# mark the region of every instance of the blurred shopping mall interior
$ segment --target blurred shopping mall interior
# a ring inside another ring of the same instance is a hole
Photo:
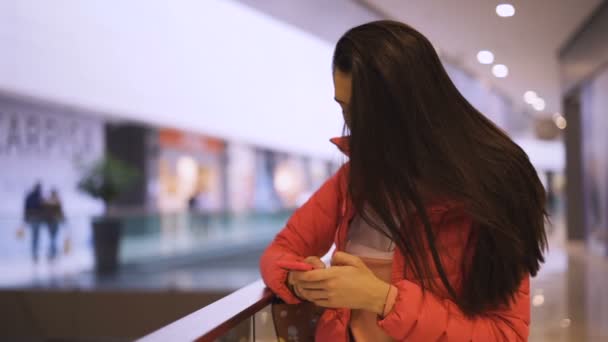
[[[265,328],[272,324],[272,301],[260,285],[259,256],[296,208],[347,160],[328,140],[342,134],[343,118],[333,99],[331,62],[334,45],[347,29],[372,20],[395,19],[412,25],[431,40],[453,82],[468,101],[500,127],[527,152],[547,191],[549,252],[540,273],[532,280],[530,341],[608,341],[608,0],[304,0],[68,1],[0,0],[0,304],[0,341],[127,341],[145,337],[150,341],[277,341]],[[33,224],[24,209],[34,196],[63,209],[54,218]]]

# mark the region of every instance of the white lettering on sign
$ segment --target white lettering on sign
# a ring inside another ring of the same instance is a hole
[[[85,158],[99,149],[99,123],[89,119],[49,114],[45,115],[29,113],[18,113],[0,108],[0,156],[26,156],[57,157],[78,160]]]

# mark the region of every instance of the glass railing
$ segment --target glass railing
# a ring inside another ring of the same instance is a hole
[[[165,214],[137,212],[130,212],[115,216],[121,227],[115,249],[117,268],[133,265],[157,264],[165,260],[195,258],[203,261],[207,256],[216,258],[221,255],[253,245],[265,246],[284,225],[292,211],[272,213],[255,213],[239,215],[187,213]],[[17,286],[30,278],[33,261],[32,250],[33,226],[24,223],[22,217],[0,215],[0,280],[0,286]],[[57,261],[61,263],[63,270],[84,271],[95,269],[96,259],[95,251],[99,246],[92,228],[93,217],[76,215],[67,217],[66,221],[60,225],[56,239]],[[38,252],[38,265],[45,265],[49,263],[50,242],[48,225],[41,221],[39,225]]]
[[[229,248],[237,248],[246,244],[265,243],[269,241],[286,222],[291,213],[290,211],[274,213],[235,215],[217,214],[205,215],[201,214],[181,213],[158,215],[146,215],[126,217],[123,221],[123,231],[120,248],[121,252],[120,260],[122,264],[139,263],[152,259],[167,258],[192,255],[194,253],[201,255],[207,254],[216,255]]]

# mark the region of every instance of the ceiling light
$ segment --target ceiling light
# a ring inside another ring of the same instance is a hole
[[[556,113],[553,115],[553,119],[555,123],[558,128],[563,130],[564,129],[567,127],[567,122],[565,118],[562,114],[558,113]]]
[[[524,93],[524,99],[526,103],[531,104],[534,102],[534,101],[538,96],[536,92],[529,90]]]
[[[532,106],[535,110],[539,111],[543,111],[545,109],[546,105],[545,101],[541,98],[539,97],[537,98],[536,98],[532,104]]]
[[[542,294],[537,294],[533,296],[532,304],[537,307],[543,305],[545,301],[544,295]]]
[[[555,120],[556,125],[558,128],[563,130],[564,129],[567,127],[567,122],[565,118],[560,116],[560,117]]]
[[[492,64],[494,61],[494,56],[492,52],[487,50],[482,50],[478,52],[477,57],[479,63],[484,64]]]
[[[513,5],[506,3],[502,4],[499,4],[496,8],[496,12],[498,16],[503,17],[510,17],[514,15],[515,13],[515,9]]]
[[[495,77],[502,78],[507,77],[507,76],[509,72],[508,67],[502,64],[497,64],[493,66],[492,71]]]

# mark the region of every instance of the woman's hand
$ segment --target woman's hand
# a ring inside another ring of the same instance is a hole
[[[362,309],[381,314],[383,313],[386,297],[391,285],[376,277],[360,258],[343,252],[336,252],[332,260],[332,267],[305,272],[297,272],[292,278],[294,286],[297,290],[299,296],[314,303],[319,306],[331,308],[339,308]]]
[[[293,289],[294,294],[303,300],[311,301],[311,299],[306,297],[301,293],[298,285],[300,281],[301,276],[309,271],[290,271],[288,274],[288,283]],[[320,258],[316,256],[310,256],[302,261],[311,265],[316,269],[323,269],[327,267]]]

